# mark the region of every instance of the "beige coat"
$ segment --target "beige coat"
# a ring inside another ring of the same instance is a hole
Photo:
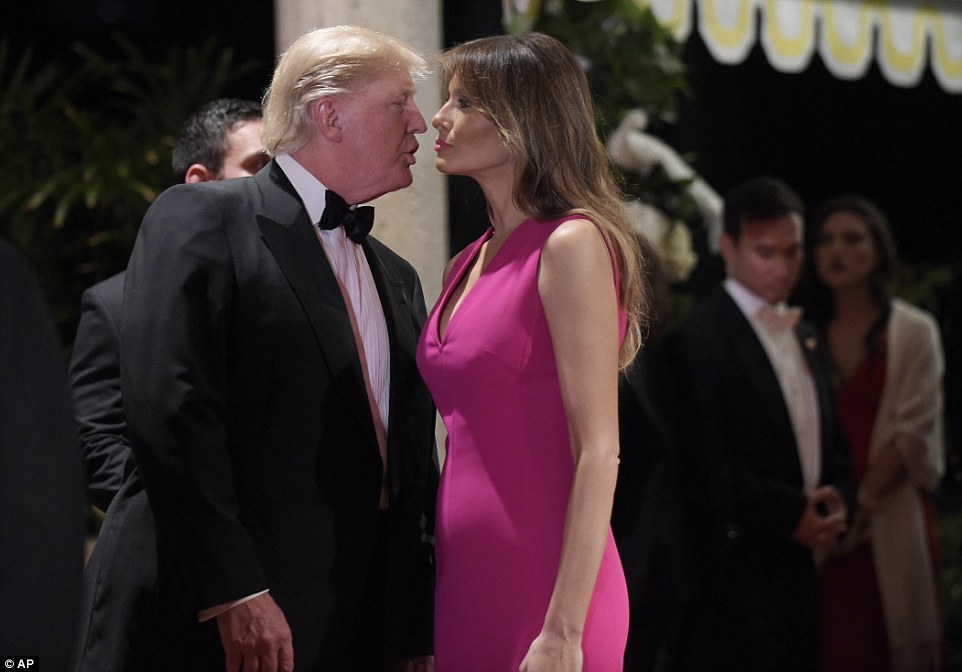
[[[907,479],[882,498],[870,524],[871,541],[894,670],[900,672],[939,670],[939,644],[942,635],[937,597],[937,577],[933,574],[919,490],[931,491],[937,486],[944,470],[943,415],[943,387],[944,359],[939,331],[931,315],[900,300],[895,299],[888,328],[886,380],[874,426],[869,461],[876,460],[884,447],[898,434],[905,433],[922,439],[924,451],[902,450],[908,474]]]

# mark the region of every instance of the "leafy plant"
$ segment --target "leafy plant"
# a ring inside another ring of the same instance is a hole
[[[7,40],[0,41],[0,150],[6,159],[0,165],[0,234],[25,253],[40,277],[65,343],[72,343],[82,289],[124,268],[144,212],[159,192],[176,181],[170,170],[170,156],[174,136],[187,115],[257,67],[255,62],[234,63],[233,52],[211,40],[200,46],[170,46],[165,61],[152,62],[130,41],[119,34],[112,39],[119,55],[110,58],[80,43],[74,45],[69,60],[35,63],[31,47],[18,55],[11,54]]]
[[[669,31],[660,25],[650,9],[641,9],[634,0],[606,0],[591,2],[551,0],[544,3],[532,28],[551,35],[568,45],[581,59],[590,84],[596,95],[600,118],[611,127],[616,126],[627,112],[636,108],[643,108],[651,118],[673,123],[676,119],[678,95],[690,93],[687,81],[686,68],[681,57],[681,46]]]

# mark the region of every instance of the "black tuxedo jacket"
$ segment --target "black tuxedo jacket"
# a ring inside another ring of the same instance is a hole
[[[682,660],[684,669],[724,670],[815,670],[817,665],[816,569],[811,551],[791,538],[805,507],[801,467],[788,410],[775,373],[751,325],[725,289],[719,286],[696,308],[687,323],[668,340],[677,374],[678,415],[675,423],[680,441],[681,476],[695,589]],[[820,406],[822,450],[821,484],[833,484],[841,490],[852,511],[853,483],[847,445],[835,421],[824,355],[812,326],[800,322],[796,330],[816,386]]]
[[[417,274],[410,265],[373,238],[363,244],[385,314],[391,345],[391,380],[387,470],[391,505],[386,517],[378,511],[382,465],[352,329],[339,287],[301,202],[280,168],[273,162],[255,177],[172,187],[158,198],[146,215],[127,269],[121,336],[121,370],[131,447],[156,520],[159,563],[158,598],[162,611],[180,604],[187,634],[179,633],[176,644],[192,647],[192,655],[222,668],[223,660],[214,623],[196,624],[197,611],[269,589],[291,625],[297,670],[377,669],[381,648],[387,658],[429,654],[433,581],[430,540],[437,472],[434,451],[434,408],[416,369],[414,351],[426,310]],[[387,604],[384,627],[366,620],[374,594]],[[386,564],[379,561],[381,539],[387,539]]]
[[[124,476],[124,466],[130,453],[120,384],[119,337],[125,273],[121,272],[90,287],[83,294],[81,302],[81,315],[74,343],[69,372],[74,408],[87,478],[87,495],[90,502],[105,512],[120,487]]]

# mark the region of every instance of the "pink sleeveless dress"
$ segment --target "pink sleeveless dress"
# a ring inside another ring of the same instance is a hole
[[[559,565],[565,516],[573,474],[573,462],[552,344],[537,285],[539,258],[546,239],[565,219],[548,222],[525,220],[508,238],[453,314],[442,338],[439,332],[439,314],[491,231],[467,249],[455,263],[421,336],[417,353],[418,366],[434,398],[448,432],[447,451],[440,482],[436,536],[437,580],[435,615],[435,661],[437,672],[515,672],[542,626]],[[628,626],[628,598],[621,562],[609,528],[608,541],[586,621],[583,642],[585,672],[616,672],[622,670]],[[619,310],[619,325],[623,339],[626,315]]]

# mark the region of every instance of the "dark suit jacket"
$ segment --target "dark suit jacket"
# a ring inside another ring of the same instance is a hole
[[[747,319],[724,288],[720,286],[703,301],[680,331],[669,337],[678,376],[678,431],[681,438],[681,484],[684,489],[696,599],[686,624],[681,668],[713,670],[816,670],[817,662],[816,570],[812,552],[791,538],[806,505],[795,437],[778,380],[764,349]],[[820,404],[822,440],[821,483],[839,486],[852,509],[853,481],[846,444],[835,421],[824,360],[813,328],[801,322],[796,330],[815,382]]]
[[[36,276],[19,253],[0,240],[0,547],[0,654],[5,658],[38,656],[44,670],[66,669],[77,624],[84,537],[83,477],[71,413],[63,350]]]
[[[124,273],[119,273],[87,289],[83,294],[81,304],[81,315],[74,343],[69,372],[76,420],[87,477],[87,492],[90,502],[105,512],[123,482],[124,466],[130,453],[129,442],[126,436],[126,423],[120,386],[120,356],[119,335],[124,282]]]
[[[85,468],[88,500],[106,513],[96,544],[84,568],[80,627],[75,655],[87,670],[130,669],[140,666],[136,658],[154,657],[144,639],[144,632],[164,630],[157,622],[167,616],[157,609],[153,597],[157,590],[158,563],[155,525],[146,494],[132,458],[127,436],[120,377],[120,328],[125,273],[121,272],[87,289],[82,296],[82,310],[70,365],[70,374],[73,406]]]
[[[667,402],[663,388],[666,375],[664,351],[660,343],[648,342],[629,369],[619,377],[619,418],[620,456],[616,489],[614,495],[611,525],[625,572],[630,604],[629,631],[624,660],[625,671],[640,672],[657,669],[658,659],[672,651],[677,633],[684,578],[682,574],[683,532],[677,483],[677,453],[663,407]]]
[[[156,520],[159,559],[158,602],[164,613],[181,606],[181,627],[170,641],[177,653],[188,649],[192,666],[220,669],[224,663],[214,622],[196,625],[196,612],[268,589],[284,612],[293,634],[297,670],[379,669],[382,659],[430,653],[433,570],[429,547],[437,473],[434,458],[434,409],[415,366],[414,349],[426,311],[414,268],[373,238],[362,244],[382,302],[391,342],[391,379],[388,460],[390,507],[385,523],[378,511],[382,466],[350,322],[338,285],[299,198],[274,162],[253,178],[174,186],[161,195],[147,213],[127,269],[121,338],[121,372],[132,450]],[[387,605],[383,629],[368,621],[369,601],[376,594]],[[387,536],[386,564],[379,560],[381,538]]]

